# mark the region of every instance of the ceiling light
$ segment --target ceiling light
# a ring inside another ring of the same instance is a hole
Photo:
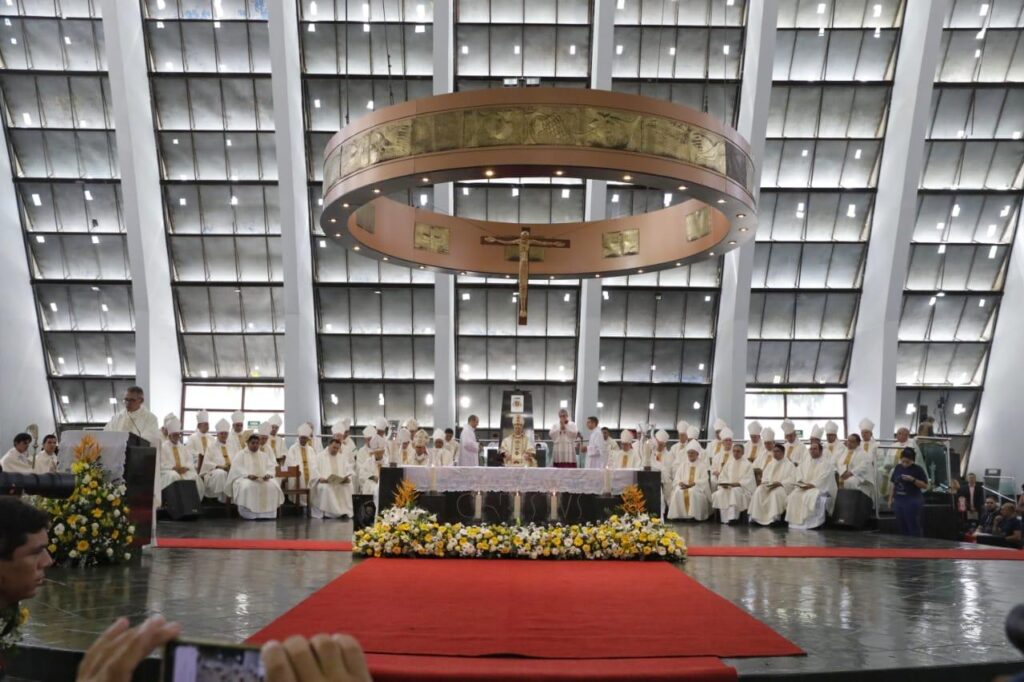
[[[965,134],[965,130],[961,129],[957,131],[957,137],[960,138],[964,138]]]
[[[571,198],[570,197],[570,191],[568,188],[564,188],[561,193],[561,197],[565,199]]]
[[[944,230],[945,228],[945,222],[937,222],[936,225],[936,230]]]
[[[91,240],[92,244],[96,245],[100,244],[100,237],[96,235],[91,235]]]
[[[655,408],[655,403],[651,402],[650,404],[649,402],[649,410],[654,410]]]
[[[58,364],[62,365],[65,364],[65,361],[63,357],[62,356],[58,356],[57,359]]]
[[[876,27],[874,30],[873,37],[875,38],[879,38],[880,36],[880,27]]]
[[[619,194],[617,193],[613,193],[611,198],[611,202],[614,203],[618,203],[619,201]]]
[[[945,297],[945,293],[940,291],[941,292],[937,292],[936,296],[939,298]]]
[[[962,414],[967,411],[962,403],[955,403],[953,409],[954,415],[958,415]]]
[[[978,307],[982,307],[981,308],[985,307],[986,301],[986,300],[987,299],[981,298],[978,303]]]
[[[378,405],[380,406],[384,406],[385,404],[385,400],[384,395],[383,393],[379,393],[378,398]]]
[[[667,207],[671,204],[672,198],[672,194],[670,193],[665,193],[663,196],[663,204],[666,208]]]
[[[609,300],[610,296],[609,291],[605,290],[601,292],[604,300]]]
[[[996,255],[997,255],[998,247],[997,245],[992,245],[990,248],[988,256],[989,259],[995,259]]]
[[[514,197],[518,197],[519,195],[519,188],[514,186],[511,190],[511,196]]]
[[[321,99],[317,98],[313,100],[314,108],[318,109],[321,108]]]
[[[86,201],[92,201],[93,199],[93,195],[92,195],[90,190],[86,189],[85,191],[84,189],[84,197]]]
[[[989,3],[982,3],[979,9],[979,16],[983,17],[987,15],[989,10]]]
[[[369,33],[370,31],[370,24],[368,23],[363,23],[363,32],[365,33]]]
[[[819,27],[818,33],[818,37],[824,37],[825,35],[825,31],[824,27]]]
[[[179,139],[177,138],[172,138],[172,144],[174,145],[178,145],[179,143]]]
[[[929,306],[934,306],[937,300],[935,296],[931,296],[929,300]]]
[[[736,245],[737,243],[738,242],[734,240],[730,240],[729,243],[731,245]]]
[[[980,49],[976,49],[975,52],[975,58],[977,59],[981,57],[982,55],[982,50]]]
[[[744,213],[737,213],[736,216],[738,219],[742,219],[746,218],[746,214]]]
[[[41,235],[37,235],[36,238],[37,243],[41,244],[45,244],[45,236]]]
[[[1011,209],[1011,205],[1005,205],[1001,211],[1000,214],[1001,217],[1005,217],[1009,215]]]
[[[156,23],[156,27],[157,29],[161,29],[165,28],[164,22],[162,21],[157,21]]]
[[[960,214],[960,208],[959,204],[954,204],[952,210],[952,217],[958,217]]]
[[[102,312],[109,312],[109,308],[108,308],[107,304],[103,303],[102,305],[101,303],[101,308]]]
[[[570,293],[565,293],[563,297],[563,302],[567,303],[571,302],[571,297]]]
[[[472,298],[470,292],[463,292],[461,295],[461,299],[464,301],[468,301]]]
[[[576,45],[572,43],[569,47],[569,54],[571,55],[575,55],[576,53]]]
[[[862,150],[861,148],[857,148],[854,153],[854,158],[858,160],[861,159],[862,154]]]
[[[460,399],[460,406],[465,409],[470,407],[471,401],[468,396],[462,396]]]
[[[1014,130],[1012,134],[1012,139],[1017,140],[1021,139],[1022,135],[1022,131],[1018,130]]]
[[[817,14],[824,14],[826,9],[826,4],[824,3],[818,3],[817,8]]]
[[[353,250],[358,252],[359,250],[360,252],[360,247],[359,245],[355,245],[354,247],[353,245]]]
[[[632,176],[627,174],[623,176],[623,180],[628,182],[629,181],[633,180]]]
[[[515,55],[519,55],[521,52],[521,46],[517,44],[513,46],[513,51]]]
[[[238,205],[238,200],[237,196],[233,195],[232,194],[230,201],[230,205],[234,206]]]
[[[856,217],[856,205],[852,203],[848,205],[846,213],[847,217]]]
[[[986,234],[990,237],[994,235],[996,231],[997,227],[996,224],[989,224],[987,228]]]
[[[623,45],[619,44],[617,44],[615,48],[616,55],[622,55],[624,50]]]
[[[416,24],[415,29],[415,33],[425,33],[425,25],[423,24]]]
[[[433,394],[429,393],[425,395],[425,404],[428,406],[432,406],[434,402]]]
[[[61,395],[61,402],[64,404],[69,404],[70,402],[69,396],[65,395]]]
[[[373,191],[374,194],[380,194],[381,192],[382,191],[378,188],[374,188]]]
[[[373,110],[374,108],[374,100],[370,99],[372,100],[368,100],[366,104],[366,108],[369,110]]]
[[[711,302],[712,298],[712,296],[710,295],[705,295],[704,300],[706,302]]]
[[[220,28],[220,21],[214,21],[213,24],[213,28],[216,29]],[[315,28],[313,24],[310,24],[310,32],[315,32]]]
[[[651,372],[656,371],[656,365],[654,364],[653,363],[650,367]]]
[[[730,47],[728,44],[724,44],[722,49],[723,51],[723,55],[727,55],[726,56],[730,54]]]
[[[875,4],[873,7],[873,17],[877,18],[881,16],[882,9],[882,5],[880,4]]]
[[[326,248],[327,244],[326,240],[319,240],[319,248]]]
[[[469,49],[468,45],[462,45],[461,48],[461,54],[466,55],[470,54],[469,53]]]
[[[385,256],[383,256],[382,259],[382,261],[386,262],[389,261],[389,257]]]
[[[426,194],[421,194],[420,197],[420,205],[425,207],[428,203],[428,195]]]
[[[718,204],[722,204],[726,203],[725,199],[718,199],[717,202]]]
[[[463,196],[468,196],[470,192],[470,188],[468,187],[464,187],[463,186],[462,191]]]
[[[31,198],[33,205],[38,207],[42,205],[41,198],[38,193],[32,193]]]
[[[564,175],[564,171],[562,170],[557,170],[553,173],[557,176],[562,176]]]
[[[495,173],[493,170],[489,169],[484,171],[484,175],[487,177],[493,177]]]
[[[907,403],[905,411],[907,415],[911,415],[915,413],[916,411],[916,406],[912,403]]]
[[[58,308],[56,303],[54,302],[50,302],[49,305],[51,311],[53,312],[57,312]]]
[[[782,379],[783,378],[779,375],[774,375],[773,378],[773,384],[780,384]]]
[[[987,28],[983,27],[977,32],[976,36],[976,40],[984,40],[986,33],[986,29]]]
[[[668,48],[668,52],[670,56],[675,56],[676,54],[676,47],[673,46]]]
[[[809,150],[807,149],[802,149],[801,152],[801,157],[807,157],[809,153]]]
[[[937,250],[938,254],[945,254],[946,252],[946,244],[940,244]]]
[[[680,191],[685,191],[688,189],[687,186],[683,185],[679,185],[677,189]]]

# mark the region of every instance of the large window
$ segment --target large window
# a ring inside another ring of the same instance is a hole
[[[280,385],[268,385],[204,383],[200,384],[185,384],[184,389],[184,411],[183,428],[187,431],[195,430],[197,422],[197,412],[201,410],[209,412],[211,428],[222,418],[230,422],[232,413],[242,410],[247,428],[255,428],[275,414],[281,415],[284,408],[284,387]]]
[[[846,434],[845,415],[845,395],[838,391],[750,391],[746,393],[745,409],[746,417],[742,434],[736,433],[737,439],[747,439],[747,428],[751,421],[757,420],[765,427],[772,427],[778,440],[782,439],[781,421],[788,419],[792,421],[800,438],[807,439],[814,425],[823,426],[829,419],[838,425],[838,438],[844,438]]]
[[[111,418],[124,388],[134,382],[135,368],[134,314],[121,203],[119,172],[101,23],[93,3],[9,3],[0,7],[0,48],[3,115],[41,331],[56,420],[60,426],[97,425]]]

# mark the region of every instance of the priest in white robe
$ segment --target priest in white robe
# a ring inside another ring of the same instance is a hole
[[[569,419],[568,409],[561,408],[558,413],[558,422],[552,426],[549,432],[549,436],[552,443],[552,466],[560,468],[577,468],[576,445],[578,434],[577,425]]]
[[[589,431],[588,440],[585,453],[586,454],[585,467],[591,469],[602,469],[606,467],[610,444],[605,438],[599,426],[599,419],[595,416],[590,416],[587,420],[586,425]]]
[[[739,520],[741,513],[746,511],[756,486],[753,467],[746,454],[745,450],[738,444],[733,447],[733,456],[725,466],[715,481],[716,486],[711,499],[713,508],[719,510],[722,523],[731,523]]]
[[[761,459],[764,452],[764,445],[762,441],[762,437],[763,427],[756,419],[748,424],[747,429],[749,438],[745,446],[745,452],[744,456],[752,466]]]
[[[446,428],[444,432],[445,436],[445,442],[444,447],[451,452],[453,461],[457,464],[459,459],[459,452],[460,446],[459,442],[454,439],[454,429],[450,428]]]
[[[859,426],[861,441],[861,449],[871,458],[872,462],[876,461],[879,442],[874,437],[873,431],[875,424],[869,419],[865,418],[860,421]]]
[[[363,430],[364,444],[357,453],[357,471],[360,490],[362,494],[373,495],[376,501],[381,468],[386,465],[385,443],[374,426],[368,426]]]
[[[205,457],[205,454],[214,440],[214,436],[210,432],[209,415],[207,411],[199,411],[197,414],[197,430],[190,435],[186,444],[186,448],[196,468],[201,472],[202,468],[201,458]]]
[[[278,464],[277,460],[269,445],[272,428],[270,422],[262,422],[258,429],[257,433],[259,437],[260,451],[263,455],[268,465],[272,470],[276,471]]]
[[[685,447],[685,455],[676,470],[668,514],[668,519],[692,519],[704,522],[711,514],[712,510],[711,501],[712,495],[708,468],[701,458],[701,448],[695,439]]]
[[[532,467],[537,466],[535,448],[531,438],[524,431],[524,422],[522,416],[516,415],[513,419],[513,432],[502,440],[499,451],[503,460],[503,467]]]
[[[797,477],[797,469],[787,457],[785,446],[780,443],[774,445],[772,457],[762,470],[761,481],[750,500],[749,513],[751,522],[766,526],[778,523],[786,511],[788,496],[795,486]]]
[[[234,411],[231,416],[232,428],[228,442],[232,455],[247,448],[247,444],[249,433],[244,428],[244,414],[240,411]]]
[[[390,442],[388,452],[389,462],[393,462],[398,466],[405,466],[414,464],[415,453],[412,443],[412,434],[404,427],[400,427],[397,432],[397,436],[396,440]]]
[[[167,427],[172,420],[177,420],[177,416],[172,412],[165,415],[162,421],[162,425],[160,431],[160,441],[161,445],[168,440],[169,434]]]
[[[284,438],[277,435],[283,423],[280,415],[274,414],[266,421],[270,426],[270,432],[264,447],[268,449],[272,456],[275,462],[282,462],[286,454]]]
[[[227,479],[231,467],[232,457],[228,442],[231,425],[226,419],[220,419],[215,426],[216,434],[203,456],[202,466],[200,470],[200,476],[203,481],[206,496],[226,501],[228,496]]]
[[[761,443],[762,447],[758,450],[758,454],[752,464],[759,483],[760,474],[772,458],[774,447],[776,444],[774,430],[770,427],[766,427],[762,430],[761,437]]]
[[[790,529],[800,530],[817,528],[825,523],[827,514],[831,514],[834,508],[837,491],[835,469],[830,458],[823,453],[821,442],[812,440],[808,454],[799,468],[795,487],[787,499],[786,518]]]
[[[310,490],[309,498],[296,494],[292,498],[297,500],[299,505],[304,505],[313,495],[314,488],[320,479],[318,468],[318,454],[312,442],[313,431],[311,426],[307,424],[302,424],[297,431],[299,438],[297,442],[290,447],[284,457],[283,468],[297,467],[299,478],[284,479],[283,493],[287,494],[290,489],[303,489]]]
[[[5,473],[16,473],[23,474],[34,473],[33,462],[29,449],[33,438],[27,433],[18,433],[13,440],[13,446],[0,460],[0,469]]]
[[[618,469],[638,469],[642,468],[641,459],[635,445],[635,439],[632,430],[628,429],[623,429],[620,434],[620,443],[619,448],[611,459],[611,468]]]
[[[273,467],[268,466],[267,458],[260,449],[260,436],[254,433],[249,435],[246,448],[234,455],[227,482],[228,488],[242,518],[251,520],[276,518],[278,509],[284,500],[281,488],[274,476],[275,471]]]
[[[713,469],[716,463],[720,462],[724,464],[725,458],[730,457],[732,445],[731,441],[726,445],[722,436],[722,432],[727,430],[732,433],[725,421],[719,418],[713,423],[714,438],[707,443],[704,452],[704,459],[709,469]]]
[[[462,429],[460,438],[458,464],[460,466],[479,466],[479,445],[476,438],[475,431],[479,422],[477,415],[470,415],[465,426]]]
[[[427,466],[430,462],[429,444],[430,444],[429,436],[425,430],[419,429],[414,434],[412,439],[413,453],[413,460],[406,465],[410,466]]]
[[[358,477],[343,449],[342,437],[334,436],[327,448],[318,457],[319,480],[312,489],[312,514],[314,518],[351,518],[353,514],[353,483]]]
[[[874,501],[875,486],[874,465],[867,453],[861,447],[861,440],[859,434],[851,433],[847,438],[845,454],[840,455],[836,469],[838,477],[838,485],[840,489],[858,490]]]
[[[676,460],[667,444],[669,439],[668,433],[664,430],[658,430],[654,435],[653,442],[649,441],[644,445],[647,450],[643,458],[644,463],[649,462],[652,469],[660,472],[661,476],[663,506],[667,504],[671,496],[676,466]]]
[[[58,460],[57,449],[58,446],[56,436],[52,435],[47,435],[43,438],[42,449],[36,453],[33,464],[33,472],[38,474],[57,473]]]
[[[825,438],[823,445],[823,455],[831,460],[834,468],[838,468],[839,457],[846,452],[845,445],[842,441],[838,439],[838,425],[829,419],[824,426]]]
[[[431,437],[431,441],[432,447],[428,450],[429,458],[429,465],[436,467],[453,466],[455,462],[452,450],[445,446],[445,432],[437,428]]]
[[[823,428],[816,423],[812,428],[809,436],[807,448],[808,454],[809,455],[811,444],[817,443],[821,451],[824,452],[823,438],[824,432]]]
[[[343,452],[348,452],[355,453],[357,449],[356,445],[350,435],[351,421],[349,418],[343,418],[334,422],[331,426],[331,434],[332,438],[339,435],[342,439],[342,448]],[[319,449],[324,450],[330,443],[330,438],[326,445]]]
[[[690,428],[689,424],[684,420],[680,420],[677,424],[677,430],[678,438],[676,443],[671,446],[670,452],[673,463],[681,463],[686,457],[686,447],[690,440],[687,432]]]
[[[785,441],[784,445],[786,458],[797,468],[807,455],[807,450],[805,445],[798,439],[795,424],[791,421],[787,419],[782,422],[782,429]]]
[[[160,446],[160,427],[156,416],[144,406],[145,397],[142,387],[133,386],[126,389],[123,398],[125,409],[117,413],[104,427],[103,431],[126,432],[136,435],[145,440],[155,448]]]
[[[170,485],[178,481],[194,481],[200,498],[203,496],[203,486],[187,449],[181,441],[182,429],[180,421],[175,418],[168,421],[165,427],[169,436],[161,447],[159,462],[160,484],[161,489],[165,489]]]
[[[718,432],[719,436],[718,444],[713,453],[709,453],[709,470],[713,478],[717,478],[725,466],[733,456],[734,443],[733,439],[734,435],[731,429],[725,426]],[[741,450],[745,449],[740,444]]]

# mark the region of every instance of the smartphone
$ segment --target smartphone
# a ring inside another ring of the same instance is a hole
[[[243,645],[182,639],[178,639],[169,643],[164,648],[162,682],[218,682],[229,679],[233,682],[264,682],[265,673],[260,657],[259,649]]]

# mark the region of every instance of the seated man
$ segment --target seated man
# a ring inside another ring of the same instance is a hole
[[[196,430],[188,439],[186,445],[187,451],[196,469],[202,471],[202,460],[214,439],[209,432],[209,414],[205,411],[199,411],[196,416],[197,422]]]
[[[766,463],[761,476],[761,480],[750,501],[749,514],[751,522],[766,526],[780,522],[786,510],[788,496],[796,484],[797,470],[786,454],[787,448],[780,443],[775,443],[772,452],[772,458]]]
[[[983,510],[979,518],[978,532],[992,534],[995,520],[999,517],[999,507],[997,498],[994,496],[987,496],[985,500]]]
[[[686,456],[677,468],[673,483],[673,491],[669,503],[668,519],[693,519],[699,521],[706,520],[711,514],[711,493],[709,473],[706,465],[702,460],[701,448],[695,440],[691,440],[689,444],[684,447]]]
[[[33,468],[34,472],[39,474],[54,473],[57,471],[58,462],[57,449],[57,441],[56,436],[51,434],[44,437],[41,450],[36,454]]]
[[[353,513],[353,485],[356,475],[346,454],[343,450],[343,439],[339,436],[333,436],[328,446],[320,455],[317,462],[317,468],[319,472],[319,480],[312,489],[312,514],[314,518],[350,518]]]
[[[7,473],[33,473],[33,462],[31,457],[28,453],[28,449],[32,441],[32,437],[26,433],[19,433],[14,437],[13,446],[0,460],[0,471]]]
[[[433,446],[428,452],[430,466],[440,467],[441,466],[453,466],[455,454],[452,449],[445,447],[445,432],[438,429],[434,431],[431,441]]]
[[[247,440],[247,448],[235,454],[227,480],[227,486],[242,518],[251,520],[276,518],[278,507],[283,503],[284,499],[280,486],[274,476],[276,464],[270,463],[260,447],[260,435],[251,432]]]
[[[357,470],[360,490],[362,494],[377,495],[381,467],[387,463],[384,449],[377,440],[380,436],[374,426],[367,426],[364,430],[364,443],[357,454]]]
[[[216,425],[216,436],[208,447],[204,455],[200,476],[203,481],[206,496],[226,501],[228,496],[227,481],[232,459],[230,446],[228,440],[231,424],[225,419],[220,419]]]
[[[312,427],[307,424],[302,424],[298,429],[299,440],[288,449],[284,459],[283,468],[298,467],[299,479],[285,479],[284,493],[290,488],[295,489],[306,489],[311,491],[309,499],[313,498],[313,490],[320,477],[318,473],[318,460],[316,450],[312,442]],[[292,499],[297,499],[300,506],[308,499],[296,494]],[[314,518],[321,518],[316,516],[314,511]]]
[[[746,511],[755,488],[755,482],[753,465],[745,455],[745,451],[742,445],[736,443],[733,448],[733,456],[722,470],[717,479],[715,489],[712,495],[712,507],[719,510],[722,523],[731,523],[738,522],[741,513]]]
[[[1000,513],[993,523],[993,535],[1002,541],[988,544],[995,544],[1018,548],[1022,548],[1022,522],[1017,509],[1013,503],[1007,502],[1000,506]]]
[[[859,490],[873,500],[875,487],[874,485],[873,458],[861,448],[861,437],[855,433],[850,433],[846,443],[847,451],[838,457],[836,467],[838,479],[838,488],[843,489]]]
[[[717,478],[721,471],[732,457],[732,451],[734,446],[733,439],[734,435],[731,429],[726,426],[719,431],[719,440],[714,451],[709,453],[709,468],[713,479]]]
[[[812,529],[825,524],[826,514],[832,513],[835,505],[837,490],[835,471],[832,461],[824,452],[821,441],[816,439],[810,443],[808,456],[804,458],[798,470],[796,485],[787,499],[786,518],[790,529]]]
[[[634,438],[632,430],[628,429],[623,429],[620,434],[620,448],[614,452],[610,459],[611,468],[618,469],[637,469],[641,468],[640,458],[638,452],[634,446]]]
[[[513,420],[513,433],[503,439],[500,446],[500,452],[505,467],[515,467],[536,466],[535,449],[532,441],[524,432],[524,426],[522,417],[517,415]]]
[[[167,432],[167,440],[162,444],[159,465],[161,490],[178,481],[194,481],[200,498],[204,495],[203,484],[198,475],[191,457],[186,448],[181,442],[182,428],[180,421],[176,418],[172,418],[165,423],[165,428]]]
[[[654,433],[653,441],[649,440],[644,445],[644,451],[641,456],[641,466],[650,466],[652,470],[659,471],[661,475],[663,505],[666,505],[671,498],[676,462],[668,446],[669,434],[663,429]]]

